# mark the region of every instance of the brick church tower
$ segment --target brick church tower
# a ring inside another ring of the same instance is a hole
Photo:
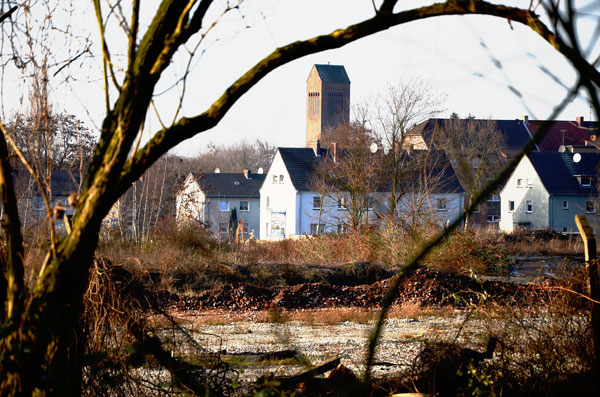
[[[314,65],[307,80],[307,100],[306,147],[313,147],[317,140],[322,140],[322,134],[335,127],[341,123],[350,121],[350,81],[343,65]]]

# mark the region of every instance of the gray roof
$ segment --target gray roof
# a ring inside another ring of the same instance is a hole
[[[321,157],[317,157],[314,150],[311,148],[278,148],[280,154],[290,176],[292,183],[297,191],[311,191],[310,187],[311,179],[322,158],[327,155],[327,149],[320,149]]]
[[[506,147],[509,151],[516,152],[520,151],[532,138],[529,132],[521,120],[492,120],[496,125],[496,129],[500,132],[504,139]],[[443,128],[445,123],[448,119],[431,118],[409,130],[407,135],[421,135],[429,147],[431,145],[436,127]]]
[[[315,67],[323,83],[345,83],[350,84],[350,80],[343,65],[334,65],[314,64]]]
[[[264,180],[266,175],[262,174],[251,174],[250,179],[246,178],[243,173],[209,173],[193,172],[192,174],[202,190],[208,197],[216,197],[223,198],[227,197],[240,198],[259,198],[259,190]]]
[[[317,168],[323,159],[329,156],[328,150],[321,148],[319,157],[315,155],[315,151],[311,148],[278,148],[293,185],[297,191],[312,191],[311,182]],[[433,175],[440,175],[440,181],[433,187],[434,193],[459,193],[464,191],[449,162],[443,151],[430,151],[428,156],[435,161],[429,162],[428,170],[428,174]],[[390,186],[379,186],[378,191],[383,192],[387,192],[391,191]],[[419,183],[418,177],[416,180],[404,182],[410,184],[414,184]],[[415,157],[418,152],[414,152],[410,156]],[[343,158],[343,151],[340,151],[339,156]]]
[[[78,173],[71,173],[66,170],[54,170],[51,175],[51,183],[52,195],[53,197],[60,196],[68,196],[73,192],[79,192],[79,177]],[[28,171],[16,170],[13,173],[13,177],[16,181],[20,180],[25,181],[30,181],[33,187],[35,195],[40,195],[37,184],[33,183],[32,178]]]
[[[600,161],[600,154],[594,153],[580,153],[581,159],[578,163],[573,162],[573,153],[539,152],[528,154],[528,157],[539,176],[544,186],[549,193],[553,195],[565,195],[588,196],[598,194],[596,187],[597,175],[597,168]],[[581,175],[593,177],[592,186],[588,187],[582,187],[576,177]]]

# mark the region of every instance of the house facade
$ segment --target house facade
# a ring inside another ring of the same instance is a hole
[[[500,193],[501,199],[501,211],[500,230],[511,233],[519,228],[529,230],[550,229],[563,233],[577,233],[574,215],[586,215],[597,234],[599,230],[596,212],[597,206],[597,168],[600,157],[597,153],[542,153],[532,153],[523,157]]]
[[[295,148],[279,148],[270,169],[260,190],[260,208],[261,240],[277,240],[321,233],[344,233],[351,225],[349,212],[352,208],[348,192],[340,191],[318,191],[315,172],[321,161],[332,154],[327,149]],[[405,224],[412,225],[429,221],[436,223],[442,227],[460,217],[464,204],[464,193],[451,167],[441,167],[438,181],[427,188],[413,189],[401,198],[397,207],[397,215]],[[368,195],[368,203],[362,210],[362,224],[376,224],[381,215],[387,214],[390,192],[388,188],[382,187]],[[417,180],[409,183],[417,185]]]
[[[181,189],[176,194],[176,217],[178,225],[193,222],[206,225],[214,235],[220,238],[226,238],[235,233],[233,217],[240,226],[243,222],[243,234],[245,239],[256,238],[260,235],[260,205],[259,190],[265,178],[265,174],[254,174],[249,170],[245,170],[244,173],[190,173],[186,178]]]

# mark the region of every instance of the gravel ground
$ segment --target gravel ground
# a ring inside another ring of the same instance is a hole
[[[220,352],[231,355],[267,353],[293,349],[313,364],[330,358],[339,357],[342,363],[357,374],[362,374],[364,367],[363,363],[369,334],[373,328],[373,324],[363,324],[352,322],[345,322],[335,325],[319,325],[290,321],[283,324],[245,321],[219,325],[195,325],[193,334],[198,343],[211,352]],[[408,368],[422,348],[423,340],[454,340],[459,334],[458,343],[478,341],[482,344],[481,339],[473,336],[482,332],[481,323],[471,320],[465,323],[463,314],[447,318],[433,317],[394,319],[388,320],[380,342],[373,369],[374,375],[390,376]],[[301,366],[287,365],[258,365],[245,368],[241,376],[242,381],[255,380],[258,376],[272,374],[278,376],[294,374],[302,370]],[[471,343],[472,347],[484,349]],[[315,316],[319,315],[319,311],[315,311]]]

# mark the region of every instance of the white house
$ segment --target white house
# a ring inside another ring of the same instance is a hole
[[[234,208],[237,216],[237,221],[244,224],[244,238],[258,237],[260,233],[260,211],[259,190],[265,178],[265,174],[254,174],[248,169],[242,173],[190,173],[176,196],[176,216],[178,224],[192,221],[207,225],[217,237],[226,237],[234,230],[230,230],[230,222]]]
[[[344,232],[349,224],[349,216],[347,208],[348,195],[344,192],[321,194],[316,192],[313,186],[316,170],[320,162],[330,154],[326,149],[300,148],[279,148],[270,169],[260,190],[260,216],[261,230],[260,239],[265,240],[275,240],[325,232]],[[432,189],[412,190],[414,194],[407,194],[401,201],[398,208],[400,216],[408,216],[408,209],[414,209],[417,202],[421,211],[442,226],[460,216],[464,202],[464,193],[451,167],[448,166],[440,169],[439,182]],[[378,215],[386,212],[389,189],[383,187],[372,193],[365,214],[367,223],[374,224]],[[411,181],[411,184],[418,184],[418,181]]]
[[[596,153],[573,153],[537,152],[523,157],[500,193],[501,201],[501,211],[500,230],[510,232],[520,228],[531,230],[544,229],[552,229],[558,232],[567,233],[577,232],[574,215],[586,215],[597,233],[596,203],[598,194],[596,186],[597,180],[597,171],[600,155]]]

